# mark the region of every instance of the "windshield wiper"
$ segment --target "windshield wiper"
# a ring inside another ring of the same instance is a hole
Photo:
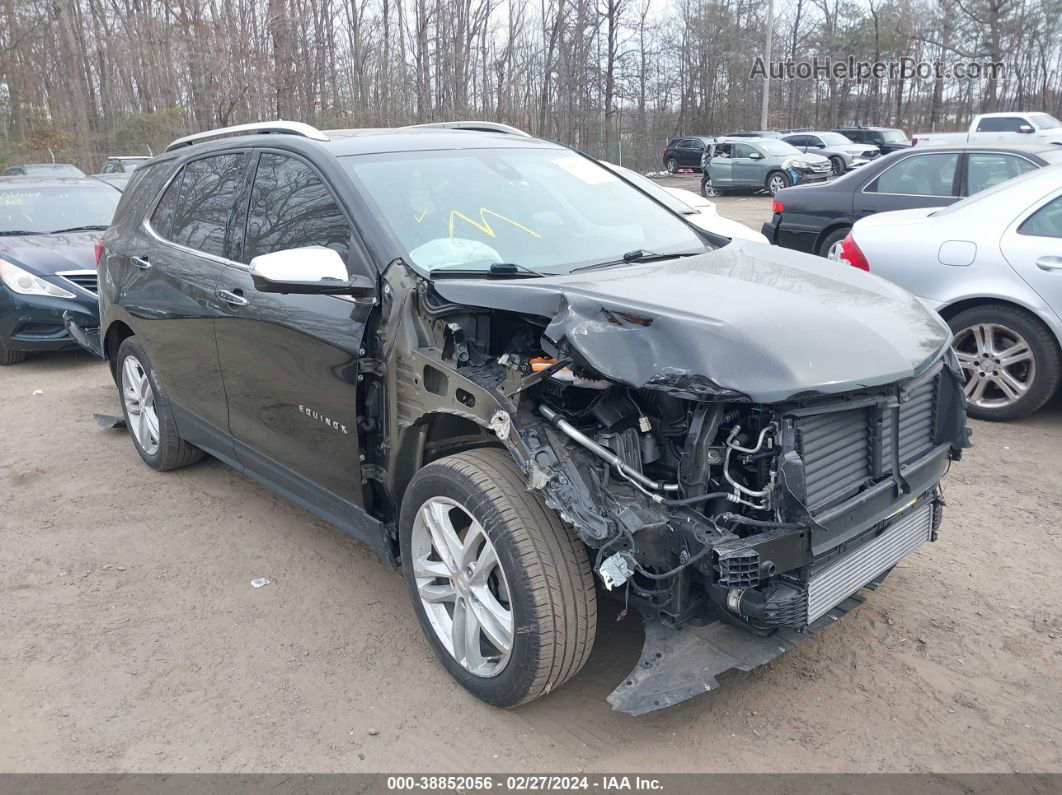
[[[641,249],[637,249],[624,253],[620,258],[571,269],[571,273],[608,267],[614,265],[656,261],[696,255],[703,252],[681,252],[669,254],[663,254]]]
[[[0,236],[14,236],[35,235],[46,234],[40,231],[20,230],[0,230]]]
[[[434,279],[445,278],[536,278],[555,274],[537,271],[515,263],[492,263],[487,270],[481,269],[453,269],[445,268],[435,269],[429,272],[430,277]]]
[[[105,231],[110,227],[107,225],[87,225],[81,226],[55,230],[47,234],[59,234],[86,231]]]

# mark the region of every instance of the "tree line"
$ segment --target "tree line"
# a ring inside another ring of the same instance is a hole
[[[248,121],[279,118],[302,120],[323,128],[387,126],[466,118],[501,121],[628,165],[653,168],[668,137],[758,127],[764,80],[752,67],[764,49],[770,14],[765,0],[229,0],[0,0],[0,164],[43,159],[72,160],[95,171],[104,155],[156,152],[174,137],[194,131]],[[769,127],[826,127],[850,122],[901,127],[909,131],[958,129],[975,113],[996,110],[1039,110],[1062,115],[1062,0],[774,0],[771,61],[941,62],[1001,65],[978,80],[890,73],[878,80],[831,74],[769,81]]]

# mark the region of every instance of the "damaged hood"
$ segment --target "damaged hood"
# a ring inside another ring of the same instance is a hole
[[[0,257],[18,266],[29,268],[34,274],[49,276],[67,270],[96,269],[94,243],[103,234],[99,231],[58,234],[40,234],[4,237],[0,238]]]
[[[807,396],[832,394],[890,383],[917,375],[939,357],[950,340],[949,327],[913,295],[880,278],[836,262],[775,247],[735,240],[719,250],[665,262],[616,266],[580,273],[515,281],[482,279],[436,280],[435,290],[451,302],[553,318],[544,336],[613,381],[640,388],[657,388],[695,399],[744,397],[763,404]]]

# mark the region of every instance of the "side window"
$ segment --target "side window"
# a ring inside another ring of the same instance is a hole
[[[1008,116],[1010,117],[998,117],[982,118],[977,127],[977,132],[1019,132],[1021,126],[1029,126],[1027,120],[1021,117]]]
[[[237,198],[247,155],[242,152],[205,157],[188,163],[184,168],[170,239],[175,243],[216,256],[224,256],[226,233],[231,219],[237,211]]]
[[[160,236],[166,239],[172,239],[172,232],[174,213],[180,192],[183,174],[183,170],[173,178],[160,199],[149,221],[152,229]]]
[[[731,158],[732,145],[727,143],[722,144],[718,144],[714,146],[713,158]]]
[[[822,140],[816,136],[809,135],[805,137],[805,145],[811,147],[816,147],[821,148],[824,146]]]
[[[755,150],[753,147],[747,144],[735,144],[733,148],[733,158],[749,158]]]
[[[783,138],[783,140],[795,147],[801,148],[808,145],[808,136],[800,135],[794,135]]]
[[[842,135],[843,134],[852,141],[856,143],[864,143],[865,139],[861,131],[855,130],[849,130],[847,131],[843,131]]]
[[[257,255],[301,247],[318,246],[332,248],[346,260],[351,236],[350,225],[326,186],[311,167],[297,158],[264,152],[260,159],[252,191],[248,216],[244,259],[248,261]]]
[[[998,153],[969,153],[967,160],[967,194],[972,195],[1000,183],[1021,175],[1036,168],[1034,164],[1028,160],[1013,155]]]
[[[1019,227],[1018,233],[1025,235],[1058,238],[1062,239],[1062,195],[1054,199],[1039,209]]]
[[[954,178],[959,158],[958,153],[941,153],[920,155],[907,157],[878,176],[865,190],[872,192],[911,195],[950,197],[954,195]]]

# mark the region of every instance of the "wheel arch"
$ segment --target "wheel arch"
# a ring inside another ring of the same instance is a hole
[[[823,243],[830,235],[842,229],[852,229],[853,223],[849,220],[836,220],[831,222],[821,230],[816,238],[813,251],[817,254],[820,250]]]
[[[1034,308],[1011,298],[991,296],[977,296],[957,300],[939,307],[937,311],[945,321],[950,322],[951,318],[966,310],[980,306],[1001,306],[1020,311],[1029,316],[1032,320],[1041,324],[1049,330],[1057,348],[1062,354],[1062,330],[1058,325],[1045,321],[1041,314]]]
[[[103,352],[113,377],[116,377],[117,353],[123,341],[129,337],[134,336],[133,330],[123,321],[117,320],[110,324],[103,339]]]

